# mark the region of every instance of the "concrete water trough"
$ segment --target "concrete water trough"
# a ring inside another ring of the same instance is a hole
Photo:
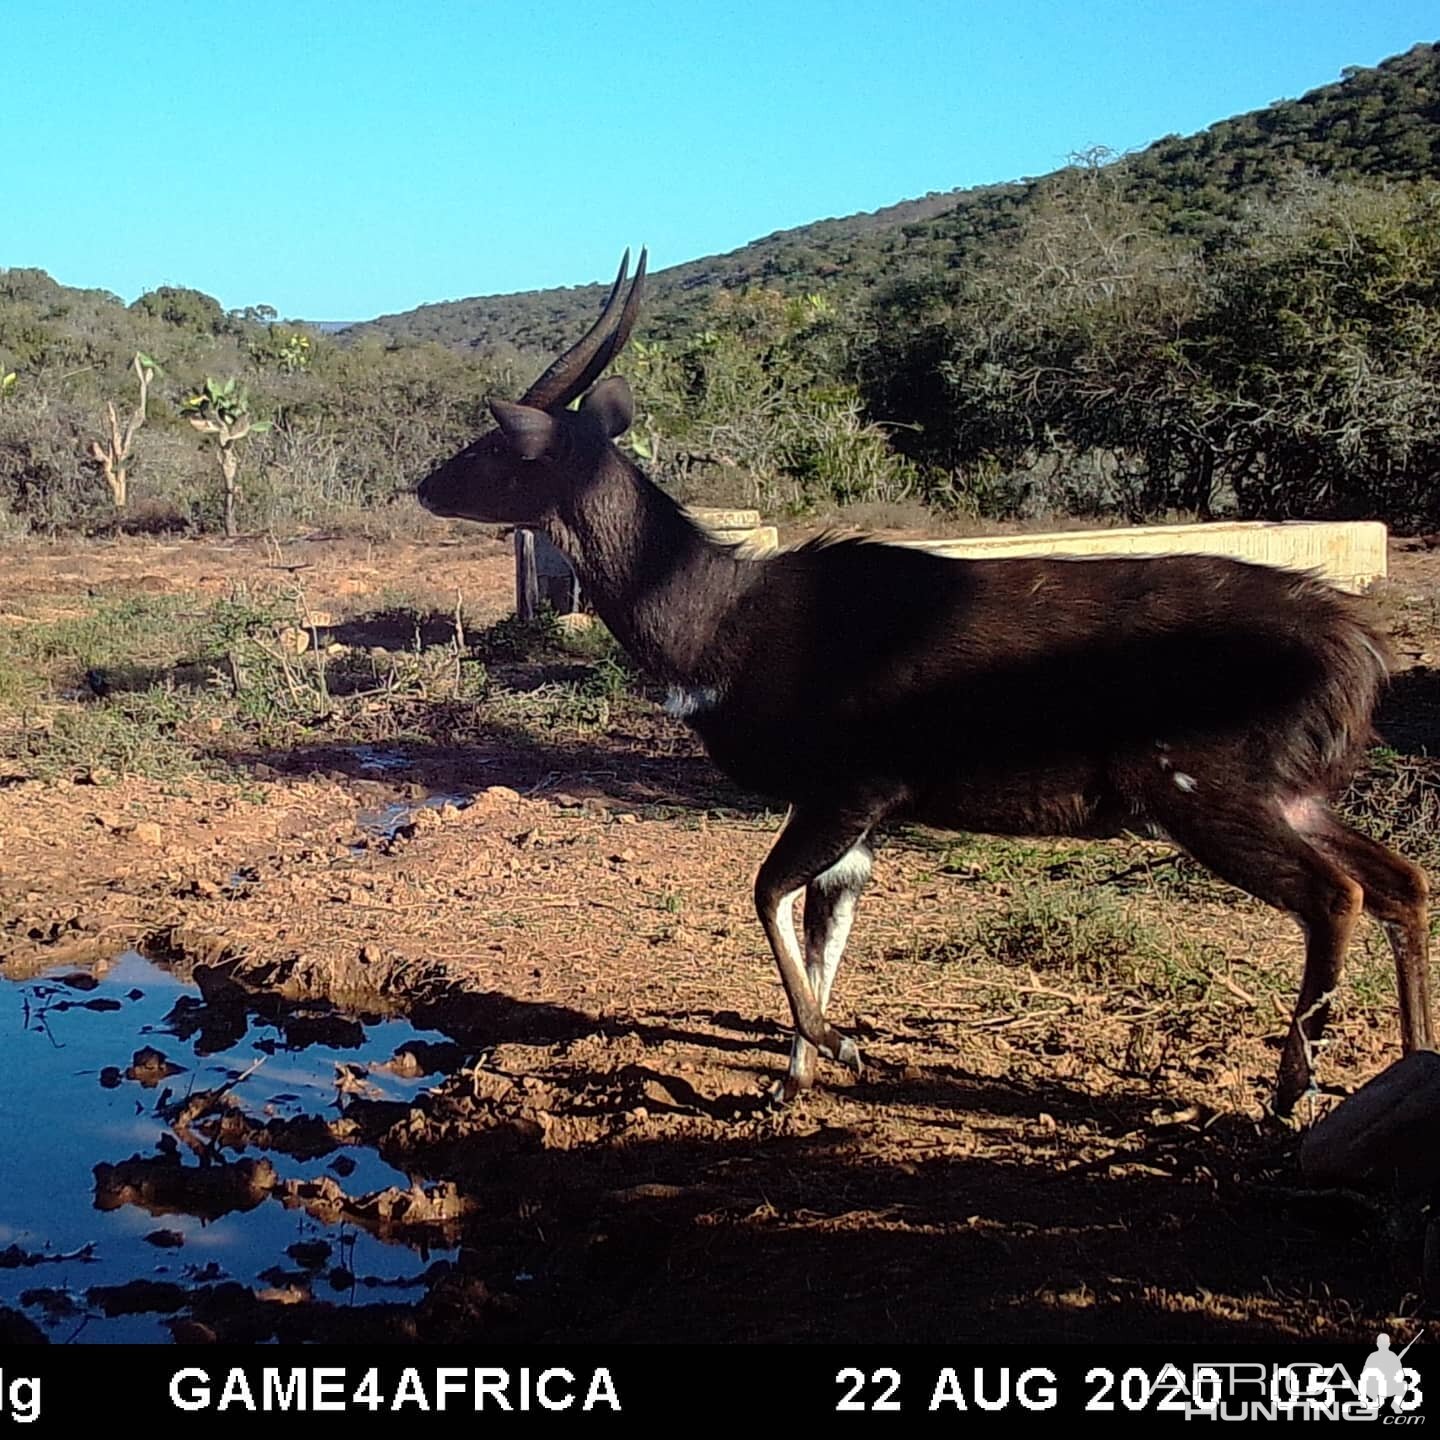
[[[1381,522],[1224,522],[1078,531],[898,542],[955,558],[995,558],[1053,556],[1151,556],[1175,554],[1215,554],[1301,571],[1313,571],[1345,591],[1362,592],[1387,574],[1386,528]]]
[[[1314,572],[1345,591],[1362,592],[1387,575],[1387,528],[1378,521],[1256,522],[1226,521],[1220,522],[943,539],[902,540],[893,543],[956,558],[1153,556],[1175,554],[1225,555],[1281,568]],[[537,532],[516,530],[517,610],[522,617],[530,617],[541,600],[549,603],[558,615],[581,609],[580,589],[564,557]],[[758,510],[739,508],[690,508],[692,517],[719,540],[744,544],[753,554],[773,551],[779,544],[777,527],[762,523]]]
[[[690,516],[719,541],[730,543],[741,543],[753,552],[760,553],[777,548],[779,544],[778,528],[773,525],[763,524],[758,510],[741,508],[687,507]]]

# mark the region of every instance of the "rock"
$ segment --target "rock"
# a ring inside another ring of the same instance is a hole
[[[553,803],[560,808],[572,809],[580,808],[582,802],[577,798],[565,792],[558,792],[552,796]]]
[[[0,1306],[0,1345],[37,1344],[50,1344],[49,1339],[42,1329],[21,1311],[7,1306]]]
[[[332,1248],[328,1242],[321,1240],[299,1241],[287,1247],[286,1253],[305,1270],[317,1270],[327,1262],[331,1254]]]
[[[207,1221],[237,1210],[246,1211],[256,1208],[280,1182],[273,1165],[266,1159],[219,1163],[200,1168],[182,1165],[177,1155],[164,1154],[151,1158],[133,1157],[117,1164],[102,1162],[93,1167],[95,1209],[107,1213],[131,1204],[141,1206],[155,1213],[185,1213]],[[182,1291],[182,1304],[188,1303],[188,1293]]]
[[[1331,1111],[1313,1127],[1300,1147],[1301,1171],[1310,1182],[1343,1186],[1379,1186],[1405,1195],[1424,1191],[1440,1180],[1440,1151],[1432,1141],[1440,1120],[1440,1053],[1418,1050],[1393,1063]]]
[[[143,1237],[144,1241],[158,1248],[182,1248],[185,1242],[185,1238],[182,1232],[171,1229],[158,1229],[148,1233]]]
[[[520,794],[512,788],[504,785],[493,785],[485,788],[482,794],[488,801],[497,802],[518,802],[521,798]]]
[[[159,847],[163,842],[163,832],[159,824],[153,821],[141,821],[130,827],[126,832],[127,836],[137,843],[153,847]]]
[[[168,1324],[174,1343],[181,1345],[214,1344],[217,1340],[217,1332],[206,1324],[194,1320],[181,1318],[169,1321]]]
[[[164,1053],[153,1047],[147,1046],[134,1052],[131,1065],[125,1073],[127,1078],[138,1081],[149,1089],[163,1080],[184,1071],[184,1067],[173,1064]]]
[[[630,812],[618,812],[613,817],[615,822],[621,824],[634,824],[639,823],[640,818],[636,813]]]

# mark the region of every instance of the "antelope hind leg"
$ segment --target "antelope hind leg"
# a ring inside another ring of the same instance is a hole
[[[873,856],[864,837],[838,861],[815,878],[806,889],[804,915],[807,975],[823,1015],[828,1007],[835,979],[849,934],[860,894],[870,875]],[[797,1033],[793,1044],[787,1077],[777,1082],[777,1097],[788,1100],[813,1086],[818,1052],[813,1044]]]
[[[859,1072],[861,1065],[858,1047],[826,1021],[818,989],[824,986],[825,950],[833,947],[830,980],[844,942],[827,947],[826,940],[818,939],[819,963],[814,979],[803,958],[795,930],[793,904],[800,893],[833,869],[842,875],[857,868],[842,864],[868,831],[870,824],[839,812],[822,814],[796,807],[759,870],[755,884],[755,906],[786,991],[799,1041],[808,1042],[818,1053]],[[800,1091],[795,1079],[806,1072],[804,1052],[792,1057],[792,1070],[773,1090],[773,1097],[784,1101]],[[826,904],[822,893],[820,915],[828,910],[845,917],[846,930],[854,906]],[[828,940],[838,927],[828,920],[822,927]],[[821,889],[826,893],[836,888],[833,874]],[[868,874],[868,850],[864,864]],[[808,1065],[813,1077],[813,1058]]]

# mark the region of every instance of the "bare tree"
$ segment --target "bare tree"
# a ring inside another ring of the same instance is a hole
[[[122,428],[114,402],[107,402],[109,434],[105,441],[91,440],[88,454],[98,467],[111,493],[116,511],[124,511],[128,501],[128,465],[137,431],[145,423],[149,387],[160,368],[146,353],[136,351],[131,364],[139,383],[138,401]]]

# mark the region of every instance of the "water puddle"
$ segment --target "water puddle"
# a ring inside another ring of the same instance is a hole
[[[460,792],[433,792],[420,801],[398,802],[363,810],[356,817],[357,827],[367,835],[393,840],[399,831],[412,824],[416,810],[428,809],[441,810],[447,805],[462,809],[472,803],[473,795]]]
[[[0,1200],[0,1304],[19,1308],[55,1341],[122,1342],[170,1340],[169,1322],[203,1314],[205,1304],[308,1299],[357,1305],[416,1298],[431,1267],[454,1258],[454,1235],[437,1200],[426,1227],[392,1224],[390,1218],[435,1193],[387,1163],[365,1139],[378,1137],[419,1092],[462,1058],[446,1039],[400,1020],[342,1013],[325,1004],[295,1005],[238,991],[220,999],[135,954],[126,954],[100,975],[67,970],[0,985],[0,1132],[7,1146]]]
[[[372,773],[389,773],[409,769],[413,763],[411,759],[403,750],[393,749],[371,745],[356,745],[345,748],[356,758],[360,771]]]

